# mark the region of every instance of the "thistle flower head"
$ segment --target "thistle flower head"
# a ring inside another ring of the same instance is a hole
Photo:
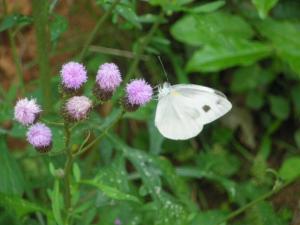
[[[136,105],[140,106],[145,104],[149,102],[151,100],[153,93],[152,87],[143,79],[136,79],[127,84],[126,89],[126,97],[128,101],[128,103],[132,105]]]
[[[62,66],[60,73],[62,79],[62,83],[64,87],[68,89],[75,90],[79,89],[87,80],[87,73],[85,68],[82,64],[75,62],[68,62]]]
[[[67,118],[72,121],[79,121],[86,118],[92,106],[92,102],[88,97],[84,96],[74,96],[67,101],[65,105],[65,109],[64,110],[67,115]]]
[[[96,82],[103,91],[112,92],[119,86],[122,80],[121,75],[121,74],[117,65],[113,63],[104,63],[99,67],[96,78]]]
[[[46,152],[50,150],[52,141],[52,133],[50,129],[45,124],[41,123],[37,123],[28,128],[27,134],[27,141],[32,145],[39,151],[42,152]]]
[[[36,99],[29,99],[25,98],[20,100],[16,103],[14,110],[14,118],[19,122],[24,125],[29,125],[35,122],[42,110],[41,110],[40,106],[36,103]]]

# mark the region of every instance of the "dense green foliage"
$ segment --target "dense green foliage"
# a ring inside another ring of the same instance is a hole
[[[85,3],[73,1],[74,15],[80,19],[80,10],[92,10],[100,29],[87,33],[77,33],[79,38],[68,38],[68,31],[72,25],[69,17],[59,14],[57,7],[63,2],[52,0],[47,7],[48,14],[39,23],[36,15],[23,15],[17,12],[1,16],[0,31],[3,36],[10,36],[12,40],[26,29],[38,26],[47,26],[36,36],[48,35],[42,39],[49,42],[47,52],[53,57],[65,51],[88,66],[89,79],[84,92],[88,96],[92,95],[91,91],[98,66],[104,62],[113,61],[120,65],[124,80],[142,76],[154,86],[167,80],[156,56],[160,55],[171,83],[192,83],[209,86],[224,92],[233,104],[233,109],[226,117],[209,125],[194,139],[185,141],[171,141],[162,137],[154,126],[155,100],[137,111],[125,114],[120,121],[121,111],[116,97],[100,109],[96,108],[85,122],[78,123],[72,131],[70,148],[75,152],[81,146],[85,146],[100,135],[101,140],[75,159],[72,169],[71,189],[72,197],[71,208],[67,209],[64,200],[63,170],[65,162],[64,145],[64,128],[58,124],[49,124],[53,132],[53,150],[48,154],[39,154],[28,144],[18,152],[19,145],[10,150],[8,140],[21,141],[27,131],[13,120],[13,105],[19,96],[36,96],[48,113],[43,115],[44,121],[61,122],[59,91],[59,67],[73,58],[67,58],[51,66],[45,57],[36,57],[34,64],[38,63],[40,71],[46,68],[53,68],[41,74],[38,80],[32,80],[24,84],[21,70],[18,82],[12,82],[9,88],[0,88],[0,158],[0,224],[78,224],[82,225],[95,224],[107,225],[116,224],[119,218],[122,225],[273,225],[300,224],[296,211],[299,199],[293,197],[296,193],[284,191],[300,176],[300,130],[299,126],[300,100],[300,2],[293,0],[230,0],[226,1],[156,0],[142,1],[122,0],[112,8],[113,0],[98,0]],[[279,195],[290,195],[291,201],[281,200]],[[44,89],[47,85],[51,91],[51,96],[47,96]],[[101,21],[98,14],[101,9],[106,17]],[[46,83],[48,72],[52,74],[50,84]],[[279,198],[278,202],[272,201],[275,194]],[[9,122],[13,124],[10,128],[4,125]],[[120,90],[115,96],[123,95]]]

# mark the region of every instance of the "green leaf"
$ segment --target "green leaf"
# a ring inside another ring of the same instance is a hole
[[[11,195],[2,193],[0,193],[0,205],[10,211],[19,218],[20,218],[30,213],[35,212],[40,212],[45,214],[49,216],[50,214],[51,213],[47,210],[36,204],[23,199],[18,196]]]
[[[249,225],[264,225],[268,224],[277,225],[286,225],[286,224],[279,216],[274,210],[271,204],[267,202],[260,202],[256,204],[251,208],[247,212],[246,217],[246,221],[242,224]]]
[[[57,178],[54,182],[54,186],[53,190],[50,195],[51,201],[52,210],[54,218],[58,225],[62,225],[64,224],[62,218],[62,213],[61,213],[63,206],[63,200],[62,196],[60,192],[59,184],[59,180]]]
[[[214,173],[219,175],[228,177],[233,175],[239,170],[240,166],[240,162],[239,158],[232,154],[228,151],[224,149],[219,145],[215,145],[213,148],[208,151],[202,151],[197,158],[197,163],[199,167],[199,170],[204,171],[208,173]]]
[[[0,170],[0,192],[2,193],[21,196],[23,194],[24,190],[25,183],[24,182],[24,178],[18,165],[14,158],[9,154],[6,144],[6,141],[3,136],[1,137],[0,138],[0,153],[1,157]]]
[[[161,150],[162,144],[165,138],[161,135],[157,129],[154,124],[154,116],[151,116],[151,118],[148,122],[148,128],[150,144],[150,148],[149,149],[152,154],[157,155],[161,152]]]
[[[295,114],[298,116],[300,115],[300,100],[299,102],[300,96],[300,85],[295,85],[297,86],[292,87],[291,92],[292,99],[294,107]]]
[[[263,106],[264,102],[265,101],[264,96],[261,92],[257,91],[251,91],[247,94],[246,99],[246,105],[250,108],[257,110],[261,108]]]
[[[204,211],[200,213],[198,213],[192,221],[190,225],[224,225],[227,223],[220,223],[221,220],[225,218],[226,214],[224,211],[218,210],[211,210],[207,211]]]
[[[273,47],[276,51],[276,52],[280,59],[290,65],[291,68],[300,76],[300,53],[298,50],[300,47],[300,40],[298,37],[300,36],[300,32],[299,28],[300,24],[286,21],[277,21],[269,19],[257,23],[257,27],[259,31],[262,35],[268,39],[273,42]]]
[[[144,106],[139,108],[137,111],[133,112],[127,112],[124,114],[124,118],[126,118],[138,120],[148,120],[149,117],[151,117],[156,106],[156,102],[155,101],[151,101],[150,103]]]
[[[298,177],[299,177],[300,173],[300,157],[295,156],[289,158],[284,161],[280,169],[279,168],[279,173],[280,177],[288,181],[290,181]]]
[[[121,201],[132,201],[138,203],[140,203],[139,199],[136,197],[120,191],[117,189],[103,184],[98,181],[94,180],[81,180],[80,183],[85,184],[96,187],[98,189],[104,193],[104,194],[113,199]]]
[[[186,69],[190,72],[212,72],[217,71],[231,67],[239,65],[244,66],[250,65],[261,59],[267,57],[271,52],[270,47],[264,44],[258,42],[243,40],[236,39],[232,39],[220,44],[215,44],[210,46],[206,46],[202,49],[196,51],[192,57],[188,62]]]
[[[116,10],[121,16],[132,24],[136,27],[140,29],[142,28],[138,15],[136,14],[132,5],[128,2],[129,3],[123,3],[119,4],[116,6]]]
[[[236,194],[236,183],[226,178],[219,175],[213,173],[209,171],[203,171],[196,167],[181,167],[176,169],[177,173],[177,174],[182,176],[184,177],[201,179],[205,178],[211,181],[215,182],[219,184],[227,191],[231,198],[235,198]]]
[[[278,0],[252,0],[252,2],[255,6],[257,9],[259,13],[260,18],[262,18],[262,19],[266,18],[269,11],[277,4]]]
[[[271,111],[273,115],[280,119],[284,119],[283,120],[287,119],[290,113],[290,106],[288,101],[286,98],[279,96],[270,96]]]
[[[22,15],[20,14],[12,14],[14,15],[9,15],[3,18],[3,19],[0,25],[0,32],[4,31],[13,27],[17,25],[23,25],[23,26],[31,24],[33,20],[32,19],[31,17]]]
[[[50,39],[54,46],[56,44],[58,40],[64,32],[66,32],[68,28],[68,22],[66,18],[62,16],[58,15],[54,15],[54,16],[50,24],[49,23],[50,29]]]
[[[233,75],[233,79],[231,83],[231,90],[234,92],[245,92],[251,90],[257,91],[257,88],[261,87],[270,83],[274,78],[274,76],[272,72],[267,70],[262,69],[257,65],[251,65],[253,66],[244,67],[237,69]]]
[[[199,15],[188,15],[182,18],[175,23],[171,28],[171,33],[174,37],[176,39],[187,44],[198,46],[200,45],[220,43],[224,40],[236,38],[250,38],[253,36],[253,32],[249,24],[244,21],[241,17],[233,15],[228,13],[222,12],[216,12],[212,13]]]
[[[294,139],[298,148],[300,148],[300,129],[298,129],[294,134]]]
[[[149,2],[151,5],[160,6],[168,13],[171,13],[175,11],[180,11],[184,8],[181,7],[187,4],[192,2],[194,0],[178,0],[174,1],[166,0],[150,0]]]
[[[188,8],[184,10],[184,11],[192,13],[209,13],[217,10],[225,5],[225,1],[224,0],[221,0],[217,1],[211,2],[204,4],[202,4],[198,6],[196,6],[192,8]]]

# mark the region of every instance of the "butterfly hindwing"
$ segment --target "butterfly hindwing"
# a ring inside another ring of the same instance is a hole
[[[184,140],[195,136],[201,131],[203,127],[203,123],[201,121],[201,112],[197,110],[193,107],[191,107],[191,103],[186,97],[179,95],[167,95],[159,101],[157,107],[156,111],[155,124],[161,134],[167,138],[175,140]]]

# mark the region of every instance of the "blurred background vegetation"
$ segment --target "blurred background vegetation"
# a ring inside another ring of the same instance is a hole
[[[300,225],[300,183],[297,179],[300,173],[300,124],[300,0],[228,0],[224,1],[168,0],[64,0],[1,0],[0,41],[0,224],[63,224],[61,217],[63,206],[58,173],[64,162],[64,156],[54,154],[63,148],[63,130],[53,125],[54,143],[53,155],[41,156],[24,141],[25,129],[13,121],[13,107],[17,99],[24,96],[36,97],[45,110],[44,118],[50,121],[59,121],[59,71],[62,65],[71,60],[81,61],[87,66],[89,78],[84,94],[90,96],[98,66],[105,62],[114,62],[119,65],[125,81],[141,76],[154,86],[163,83],[166,79],[157,57],[161,56],[170,83],[192,83],[209,86],[224,92],[233,104],[233,110],[221,120],[207,126],[198,137],[187,141],[172,141],[164,139],[155,128],[153,122],[156,100],[134,113],[127,113],[111,132],[76,161],[74,168],[73,191],[75,195],[72,224],[120,224],[205,225],[231,224],[238,225]],[[102,130],[117,117],[120,111],[113,101],[96,108],[87,123],[78,126],[72,137],[73,148],[83,143],[89,129],[91,133],[87,141],[91,141]],[[79,185],[80,178],[94,178],[88,183],[99,189]]]

